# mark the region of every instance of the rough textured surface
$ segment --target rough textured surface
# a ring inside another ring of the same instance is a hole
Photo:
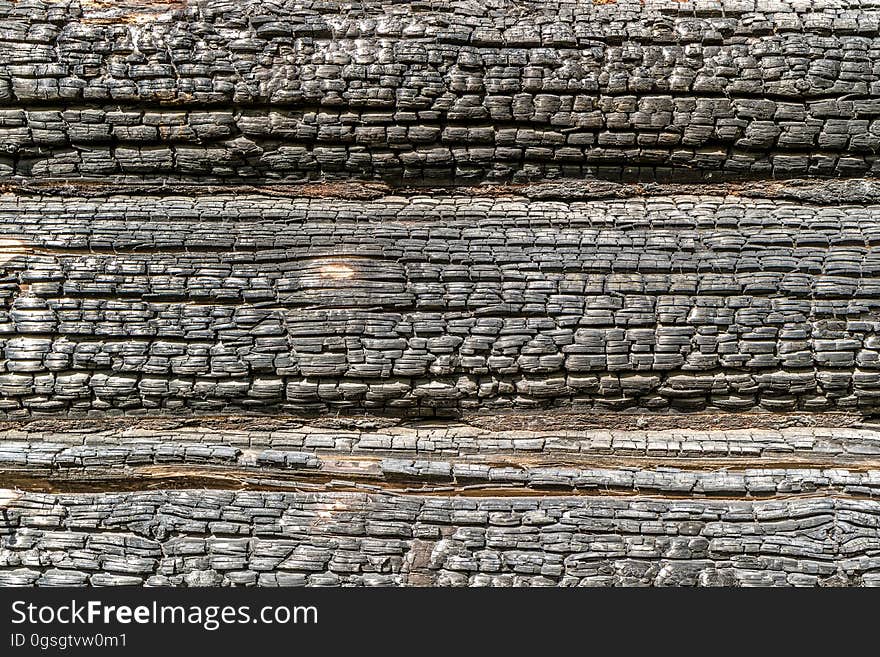
[[[104,422],[33,423],[5,431],[0,440],[0,476],[32,491],[6,490],[0,498],[0,585],[366,585],[542,586],[565,585],[876,585],[880,573],[877,500],[880,489],[880,434],[873,427],[810,428],[816,418],[773,416],[789,428],[704,431],[699,429],[546,431],[492,430],[456,423],[392,423],[380,428],[300,424],[275,418],[264,429],[252,420],[224,430],[214,423]],[[86,492],[131,487],[137,492]],[[197,484],[212,490],[173,490]]]
[[[880,99],[880,5],[873,0],[753,1],[594,0],[409,2],[0,0],[0,586],[581,585],[875,585],[880,578],[880,302]]]
[[[263,2],[121,3],[62,2],[3,2],[0,6],[0,134],[8,155],[0,161],[0,174],[34,176],[150,175],[309,179],[363,177],[412,182],[529,179],[590,174],[614,178],[699,178],[717,176],[863,175],[880,171],[877,149],[880,144],[880,9],[872,2],[838,2],[619,0],[615,2],[566,1],[344,2]]]
[[[202,484],[220,488],[270,489],[290,487],[317,490],[324,486],[429,493],[527,493],[600,492],[612,494],[647,492],[700,496],[714,495],[763,497],[820,491],[874,497],[880,490],[880,436],[875,428],[797,426],[775,429],[748,428],[720,430],[683,429],[641,430],[491,430],[464,423],[396,423],[380,428],[343,428],[287,422],[273,429],[219,428],[193,423],[168,423],[165,428],[127,427],[112,422],[100,428],[76,423],[53,428],[24,428],[5,431],[0,442],[0,475],[28,488],[100,490],[105,486],[141,488],[158,482],[175,486]]]
[[[232,409],[260,409],[310,413],[364,410],[421,416],[484,409],[554,406],[588,409],[875,410],[880,396],[880,204],[817,205],[794,201],[693,193],[603,200],[552,201],[523,197],[385,195],[371,201],[289,198],[263,195],[56,197],[7,194],[0,198],[0,225],[9,240],[0,288],[0,353],[3,357],[0,409],[7,417],[51,413],[215,412]]]
[[[0,583],[19,585],[330,585],[544,585],[876,585],[878,581],[878,502],[829,498],[758,502],[594,498],[454,498],[391,496],[378,493],[281,493],[171,491],[124,494],[44,496],[32,493],[9,497],[0,520],[2,537]]]

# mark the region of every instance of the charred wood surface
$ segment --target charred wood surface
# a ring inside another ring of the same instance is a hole
[[[880,9],[872,2],[812,2],[628,0],[594,3],[589,1],[323,2],[62,2],[4,2],[0,7],[0,133],[6,154],[0,161],[0,175],[48,177],[161,176],[230,179],[382,179],[398,182],[524,181],[549,177],[594,175],[608,178],[697,180],[718,177],[859,176],[878,172],[880,139]]]
[[[35,2],[0,2],[0,586],[595,585],[876,585],[880,574],[880,182],[880,6],[872,2],[483,1],[479,2]]]

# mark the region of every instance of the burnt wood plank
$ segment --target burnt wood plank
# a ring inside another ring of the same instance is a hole
[[[855,176],[878,173],[880,136],[879,8],[872,3],[631,0],[596,3],[584,0],[457,2],[160,2],[94,3],[67,1],[4,2],[0,7],[0,136],[7,154],[0,161],[2,176],[71,177],[131,176],[233,179],[380,179],[418,183],[523,180],[586,175],[633,179],[708,179],[720,177]]]

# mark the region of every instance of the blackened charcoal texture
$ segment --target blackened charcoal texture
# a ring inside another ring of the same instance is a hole
[[[612,2],[426,2],[266,2],[131,3],[117,10],[107,3],[51,2],[0,2],[0,176],[57,177],[131,176],[234,179],[376,179],[412,183],[527,180],[590,175],[618,179],[701,179],[723,177],[853,176],[880,172],[880,10],[873,5],[724,0],[718,3],[635,0]]]
[[[744,0],[410,1],[196,0],[93,2],[0,1],[0,487],[0,586],[161,586],[872,585],[880,583],[878,433],[870,417],[880,411],[880,205],[880,10],[873,2]]]
[[[7,194],[0,199],[0,223],[4,231],[0,318],[0,408],[9,419],[35,414],[108,414],[264,410],[312,413],[362,411],[421,416],[553,406],[591,410],[663,410],[876,411],[880,384],[880,264],[874,251],[880,238],[880,213],[876,205],[812,205],[801,202],[693,193],[612,200],[542,201],[513,196],[386,196],[371,202],[244,195],[49,197]]]
[[[0,585],[306,586],[313,585],[406,586],[572,586],[576,585],[735,586],[877,585],[878,501],[834,498],[804,498],[785,501],[690,500],[582,496],[500,498],[432,497],[353,493],[280,493],[193,491],[50,495],[0,491]]]

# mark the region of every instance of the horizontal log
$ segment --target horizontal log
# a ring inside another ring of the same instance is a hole
[[[878,67],[880,11],[873,6],[728,0],[713,4],[653,0],[451,3],[335,2],[312,5],[248,2],[101,3],[5,2],[0,7],[0,136],[6,153],[0,161],[0,176],[73,177],[135,176],[232,179],[380,179],[418,183],[520,180],[590,175],[635,179],[703,179],[717,177],[853,176],[880,172],[880,71]]]
[[[379,422],[382,426],[333,427],[333,423],[301,424],[286,418],[274,418],[270,429],[254,419],[227,416],[210,422],[153,421],[49,421],[47,426],[25,424],[0,433],[0,479],[28,490],[65,491],[142,490],[147,487],[282,490],[360,489],[418,493],[521,495],[525,493],[660,494],[676,497],[781,497],[820,492],[872,498],[880,492],[880,446],[876,429],[835,414],[784,416],[766,414],[740,417],[741,429],[678,428],[630,430],[620,428],[565,430],[506,429],[522,421],[542,426],[542,416],[495,416],[489,429],[476,422],[419,423]],[[720,421],[719,416],[703,415],[704,426]],[[779,428],[761,428],[768,421],[780,424]]]
[[[420,497],[377,493],[282,493],[189,491],[56,495],[2,491],[4,508],[0,518],[0,584],[21,586],[94,585],[385,585],[537,585],[877,585],[878,501],[828,498],[777,501],[683,500],[593,497],[506,498]]]
[[[0,223],[7,238],[0,312],[0,410],[9,418],[46,414],[215,412],[234,409],[307,413],[364,411],[421,416],[458,414],[462,411],[546,407],[589,409],[855,410],[873,413],[880,388],[880,347],[878,342],[880,206],[857,203],[832,205],[731,195],[683,194],[600,200],[540,200],[521,196],[387,195],[370,201],[228,193],[205,196],[111,196],[100,198],[7,195],[0,198]]]
[[[877,585],[878,551],[880,325],[880,165],[880,7],[865,3],[720,0],[714,3],[654,0],[309,3],[208,0],[0,2],[0,586],[577,585]]]

